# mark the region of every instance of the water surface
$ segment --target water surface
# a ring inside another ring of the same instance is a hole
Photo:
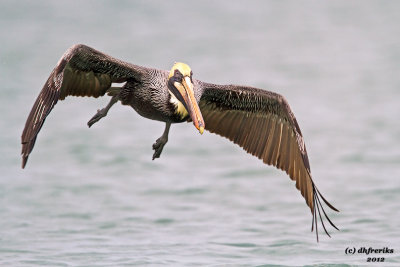
[[[398,116],[400,112],[400,36],[399,1],[337,1],[333,2],[245,1],[216,2],[104,1],[66,2],[44,1],[3,1],[0,5],[0,33],[2,37],[0,52],[0,174],[0,266],[130,266],[134,265],[207,266],[308,265],[349,266],[368,265],[364,254],[345,255],[346,247],[392,248],[396,252],[390,255],[373,254],[387,259],[381,266],[398,266],[400,261],[400,203],[400,126]],[[116,105],[105,118],[89,130],[85,124],[108,99],[69,98],[56,106],[46,122],[25,170],[20,169],[20,135],[30,108],[52,69],[66,49],[74,43],[84,43],[118,58],[140,65],[169,69],[175,61],[184,61],[192,67],[195,77],[209,82],[245,84],[279,92],[287,98],[298,120],[305,138],[315,182],[325,197],[342,212],[329,214],[341,231],[331,231],[332,239],[321,233],[319,244],[311,230],[311,213],[293,183],[284,173],[261,163],[225,139],[209,133],[200,136],[191,124],[173,125],[169,140],[160,159],[152,161],[151,145],[162,133],[164,124],[139,117],[131,108]]]

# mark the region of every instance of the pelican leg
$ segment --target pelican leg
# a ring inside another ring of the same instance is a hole
[[[89,120],[87,124],[89,128],[95,123],[101,119],[102,118],[106,116],[109,110],[114,104],[118,102],[119,98],[119,95],[113,95],[110,101],[105,108],[97,110],[97,113]]]
[[[155,151],[152,159],[159,158],[164,147],[168,140],[169,129],[170,129],[171,124],[170,122],[166,122],[166,126],[164,132],[161,137],[157,139],[153,146],[152,146]]]

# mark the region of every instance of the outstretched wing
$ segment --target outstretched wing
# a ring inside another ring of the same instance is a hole
[[[313,182],[307,153],[302,134],[296,119],[289,105],[284,97],[272,92],[250,87],[233,85],[216,85],[198,81],[202,95],[199,105],[205,122],[205,129],[227,138],[240,146],[249,153],[257,157],[267,164],[272,165],[286,172],[292,180],[296,181],[296,186],[303,196],[313,215],[313,228],[315,224],[318,239],[317,224],[317,211],[325,231],[328,235],[322,220],[320,208],[332,226],[337,229],[327,216],[321,204],[319,197],[332,209],[337,211],[320,193]]]
[[[36,100],[28,117],[21,137],[22,149],[22,168],[24,168],[35,143],[38,134],[46,118],[58,100],[63,100],[67,96],[83,96],[98,97],[104,95],[113,82],[123,82],[129,79],[134,79],[139,80],[145,68],[127,63],[111,57],[85,45],[75,45],[68,49],[61,58],[49,77]]]

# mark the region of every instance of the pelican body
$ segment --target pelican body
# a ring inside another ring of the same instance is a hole
[[[296,181],[296,186],[303,196],[313,215],[312,231],[315,225],[318,240],[317,220],[319,216],[325,233],[329,236],[322,219],[321,210],[330,224],[337,229],[325,212],[320,199],[333,210],[338,211],[322,196],[312,180],[310,166],[304,140],[295,116],[285,98],[277,93],[246,86],[232,85],[217,85],[194,79],[192,71],[188,65],[180,62],[174,64],[170,71],[161,70],[134,65],[111,57],[85,45],[79,44],[71,47],[65,52],[52,72],[35,102],[26,122],[21,138],[22,148],[22,168],[24,168],[35,143],[38,134],[46,118],[57,102],[68,96],[81,96],[98,97],[108,95],[112,97],[107,106],[99,110],[88,122],[89,127],[104,117],[112,106],[119,101],[123,105],[128,105],[145,118],[165,122],[165,128],[162,135],[153,145],[153,160],[159,157],[168,139],[168,135],[171,124],[192,121],[197,130],[202,134],[204,129],[227,138],[267,164],[274,166],[286,172],[292,180]],[[112,87],[113,83],[124,83],[123,87]]]
[[[194,95],[191,70],[183,67],[188,66],[182,63],[176,63],[174,66],[175,71],[170,73],[159,70],[146,70],[145,74],[135,79],[128,79],[126,83],[121,89],[118,98],[123,105],[129,105],[137,111],[142,116],[151,119],[171,123],[178,123],[186,121],[189,117],[187,110],[196,114],[200,114],[198,104],[200,100],[200,95]],[[196,121],[202,125],[196,124],[198,129],[202,126],[204,131],[204,122],[201,116],[199,117],[200,122]],[[178,68],[183,71],[188,70],[188,73],[182,74]]]

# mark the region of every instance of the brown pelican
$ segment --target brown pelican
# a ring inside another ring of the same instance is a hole
[[[321,210],[331,225],[338,229],[330,220],[324,210],[320,198],[333,210],[337,211],[320,193],[312,179],[308,157],[301,131],[288,103],[284,97],[276,93],[246,86],[230,85],[218,85],[195,80],[189,66],[183,63],[175,63],[170,71],[166,71],[138,66],[114,58],[82,44],[73,46],[66,51],[50,75],[34,104],[26,122],[22,135],[22,168],[24,168],[35,143],[38,134],[46,118],[57,102],[68,96],[87,96],[96,98],[107,94],[112,97],[107,106],[96,113],[88,122],[89,127],[107,115],[108,110],[118,101],[125,105],[129,105],[144,117],[166,123],[164,132],[153,145],[153,160],[159,157],[167,141],[171,123],[191,121],[202,135],[204,129],[227,138],[264,162],[285,171],[296,184],[310,209],[313,217],[311,231],[315,226],[318,241],[317,217],[320,217],[325,232],[329,236],[322,219]],[[126,83],[121,87],[113,87],[111,83]]]

